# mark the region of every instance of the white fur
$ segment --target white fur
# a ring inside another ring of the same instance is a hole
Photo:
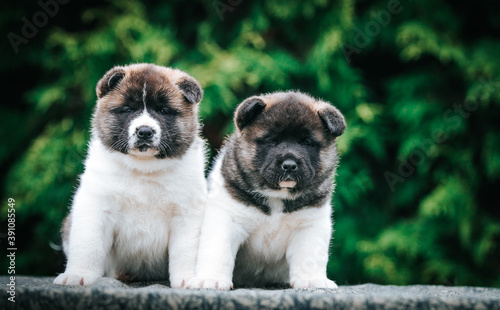
[[[233,286],[233,268],[235,283],[250,286],[260,286],[266,282],[277,283],[289,283],[296,288],[310,288],[314,287],[337,288],[336,284],[326,277],[329,244],[332,232],[331,207],[329,202],[321,207],[304,208],[290,213],[284,213],[282,201],[278,198],[289,197],[283,190],[275,193],[266,192],[272,215],[267,215],[255,207],[245,205],[235,200],[225,188],[221,170],[222,154],[218,159],[210,176],[209,185],[209,196],[202,227],[196,277],[188,283],[188,288],[210,288],[228,290]]]
[[[179,159],[157,159],[153,157],[127,155],[107,149],[95,136],[90,143],[88,156],[85,163],[85,169],[71,209],[72,223],[68,241],[64,246],[68,259],[66,270],[55,279],[54,284],[79,285],[90,285],[103,276],[115,277],[125,272],[133,273],[143,280],[170,278],[171,287],[183,287],[195,274],[195,268],[200,229],[206,197],[206,184],[204,176],[204,143],[197,137],[184,156]]]

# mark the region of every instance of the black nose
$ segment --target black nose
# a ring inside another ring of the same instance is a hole
[[[281,166],[283,170],[288,171],[288,172],[293,171],[297,169],[297,164],[294,160],[288,159],[284,161]]]
[[[137,127],[136,133],[137,131],[137,136],[142,139],[150,139],[153,135],[153,129],[147,126],[142,126],[138,128]]]

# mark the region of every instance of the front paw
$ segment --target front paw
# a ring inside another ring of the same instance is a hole
[[[173,288],[187,288],[186,286],[188,282],[187,278],[182,278],[182,277],[180,278],[170,279],[170,287]]]
[[[330,280],[325,277],[323,278],[316,278],[312,279],[306,278],[300,278],[292,279],[290,283],[292,287],[297,289],[302,288],[325,288],[334,289],[338,288],[338,287],[335,282]]]
[[[231,280],[229,279],[223,279],[209,278],[195,277],[188,282],[187,287],[187,288],[192,289],[200,288],[201,289],[217,289],[222,291],[226,291],[231,289],[233,288],[233,284]]]
[[[98,280],[102,277],[101,276],[97,274],[89,273],[62,273],[64,274],[61,274],[54,280],[54,284],[62,285],[79,286],[89,286],[93,284]]]

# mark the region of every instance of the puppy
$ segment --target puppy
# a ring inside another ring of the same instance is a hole
[[[188,288],[216,288],[222,290],[229,290],[233,285],[259,287],[280,283],[288,283],[295,288],[337,288],[336,284],[326,277],[329,245],[332,232],[332,207],[330,203],[333,189],[333,180],[338,160],[335,139],[344,132],[346,125],[343,115],[329,103],[319,101],[299,92],[279,92],[249,98],[239,105],[234,116],[236,132],[230,136],[215,163],[209,178],[209,196],[203,222],[197,268],[197,276],[188,283]]]
[[[206,198],[206,182],[204,176],[204,143],[199,136],[198,107],[203,93],[199,83],[192,77],[182,71],[150,64],[136,64],[111,68],[98,83],[96,90],[98,99],[92,122],[92,136],[85,164],[85,169],[74,197],[70,213],[63,225],[63,248],[68,260],[65,272],[55,279],[54,284],[89,286],[104,275],[126,281],[170,279],[171,287],[183,287],[195,274],[196,257],[204,205]]]

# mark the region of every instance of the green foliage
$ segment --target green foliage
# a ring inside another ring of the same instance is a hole
[[[500,4],[491,0],[471,5],[447,1],[400,1],[394,14],[388,10],[393,0],[361,1],[348,0],[286,1],[244,1],[235,6],[228,1],[184,1],[142,2],[135,0],[110,0],[100,3],[70,3],[59,8],[59,12],[27,44],[20,44],[17,55],[5,39],[0,73],[7,84],[0,112],[3,141],[0,150],[2,227],[6,227],[6,202],[8,197],[16,198],[18,254],[17,272],[21,274],[53,275],[63,270],[64,256],[49,247],[50,242],[60,244],[59,229],[83,168],[97,81],[111,66],[136,62],[148,62],[180,68],[199,80],[206,92],[199,111],[205,125],[203,132],[215,153],[225,135],[232,130],[232,114],[236,105],[247,97],[259,93],[290,89],[298,89],[333,103],[345,114],[349,128],[337,141],[342,157],[336,181],[335,208],[335,231],[327,273],[340,284],[370,282],[394,284],[427,283],[431,284],[500,286],[500,201],[496,192],[500,185],[500,129],[497,122],[500,109],[500,25],[497,14]],[[1,29],[21,35],[21,17],[31,18],[40,8],[36,2],[12,4],[1,12]],[[217,3],[228,4],[232,10],[221,10]]]

